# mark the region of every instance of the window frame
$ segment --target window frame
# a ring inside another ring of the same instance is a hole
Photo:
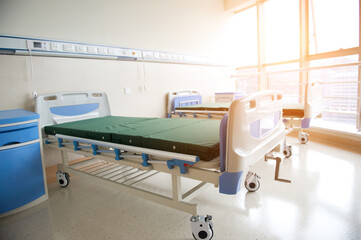
[[[358,55],[358,61],[361,62],[361,0],[359,2],[359,39],[357,47],[342,49],[334,51],[320,53],[310,54],[309,50],[310,20],[309,22],[310,12],[310,0],[299,0],[299,14],[300,22],[299,20],[300,42],[299,49],[301,58],[292,60],[278,62],[268,63],[265,62],[265,35],[264,2],[257,2],[256,6],[251,6],[257,8],[257,34],[258,56],[258,64],[251,66],[242,66],[235,69],[238,70],[257,67],[258,73],[266,73],[266,67],[291,63],[299,62],[299,69],[306,69],[310,68],[310,61],[317,60],[354,55]],[[357,116],[356,129],[361,132],[361,65],[358,65],[358,73]],[[266,74],[258,74],[259,88],[258,90],[263,90],[267,89],[267,79]],[[303,71],[300,71],[300,88],[304,88],[309,77],[307,73]],[[234,14],[241,12],[240,10]]]

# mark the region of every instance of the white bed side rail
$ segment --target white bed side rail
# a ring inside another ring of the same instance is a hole
[[[40,120],[39,122],[41,130],[45,126],[54,124],[86,119],[97,117],[101,117],[110,115],[110,108],[107,96],[104,92],[93,92],[89,91],[87,92],[65,92],[38,96],[35,101],[35,111],[40,114]]]
[[[239,172],[248,169],[252,164],[261,159],[269,152],[283,141],[285,134],[285,128],[282,119],[282,96],[280,92],[276,91],[264,91],[256,93],[244,98],[233,101],[230,106],[229,112],[227,132],[226,159],[225,168],[226,172]]]

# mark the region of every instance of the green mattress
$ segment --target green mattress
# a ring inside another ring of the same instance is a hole
[[[220,121],[216,120],[200,119],[181,119],[159,118],[142,118],[128,117],[108,116],[106,117],[96,118],[66,123],[49,126],[44,128],[46,134],[53,135],[60,134],[122,144],[160,150],[199,156],[201,160],[210,161],[219,155],[219,129]]]
[[[189,110],[193,111],[197,110],[208,111],[228,111],[229,107],[231,103],[229,102],[227,103],[207,103],[191,105],[187,106],[177,107],[176,110]]]

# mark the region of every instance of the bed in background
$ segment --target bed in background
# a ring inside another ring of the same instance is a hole
[[[299,134],[299,141],[304,144],[308,142],[308,134],[303,132],[303,129],[309,128],[312,120],[316,118],[321,116],[322,110],[322,95],[323,97],[322,88],[322,83],[315,81],[311,81],[306,84],[304,100],[300,103],[291,103],[283,102],[283,119],[286,128],[292,130],[296,128],[300,129]]]
[[[213,235],[213,226],[210,216],[198,216],[197,205],[186,202],[208,182],[218,187],[221,194],[236,194],[243,183],[249,191],[255,191],[260,187],[259,176],[249,170],[253,164],[261,159],[276,159],[275,181],[291,182],[279,177],[279,165],[282,159],[269,153],[280,149],[285,137],[284,125],[281,118],[282,112],[281,101],[282,97],[278,92],[268,91],[249,96],[232,102],[226,115],[220,120],[155,118],[136,118],[111,116],[108,100],[105,93],[93,92],[60,93],[40,96],[36,100],[36,110],[40,115],[40,126],[43,130],[46,146],[61,151],[62,163],[58,165],[57,179],[60,186],[65,187],[69,184],[69,173],[91,180],[96,180],[104,184],[149,200],[192,214],[191,223],[193,235],[196,239],[211,239]],[[151,177],[159,172],[167,173],[172,176],[172,198],[137,188],[137,183]],[[200,181],[200,183],[182,195],[180,177],[185,177]],[[95,158],[70,164],[67,154],[69,152]],[[201,232],[207,233],[207,238],[202,238],[197,235]]]
[[[306,90],[304,102],[300,103],[292,103],[282,102],[282,109],[283,121],[287,130],[286,135],[295,129],[299,129],[299,141],[303,144],[307,143],[309,134],[304,132],[303,129],[309,128],[312,119],[319,117],[321,113],[322,95],[322,85],[317,82],[311,82],[306,84]],[[175,91],[168,93],[167,109],[167,116],[171,118],[199,118],[218,119],[222,119],[224,115],[228,113],[231,102],[213,103],[202,103],[202,97],[198,90],[182,90],[178,91]],[[292,154],[292,145],[287,145],[285,141],[283,148],[283,152],[286,158],[289,158]]]
[[[224,115],[228,112],[229,107],[232,101],[243,97],[246,95],[243,93],[234,93],[230,94],[226,93],[220,93],[215,95],[216,103],[203,103],[201,94],[196,90],[180,90],[178,91],[169,92],[167,98],[167,118],[199,118],[218,119],[222,119]]]

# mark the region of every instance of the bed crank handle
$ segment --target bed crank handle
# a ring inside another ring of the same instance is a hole
[[[282,160],[282,158],[274,155],[272,153],[270,154],[265,155],[265,161],[268,161],[269,159],[277,161],[276,162],[275,175],[274,180],[277,181],[288,183],[291,183],[291,180],[285,179],[280,178],[279,175],[280,168],[280,164]]]

